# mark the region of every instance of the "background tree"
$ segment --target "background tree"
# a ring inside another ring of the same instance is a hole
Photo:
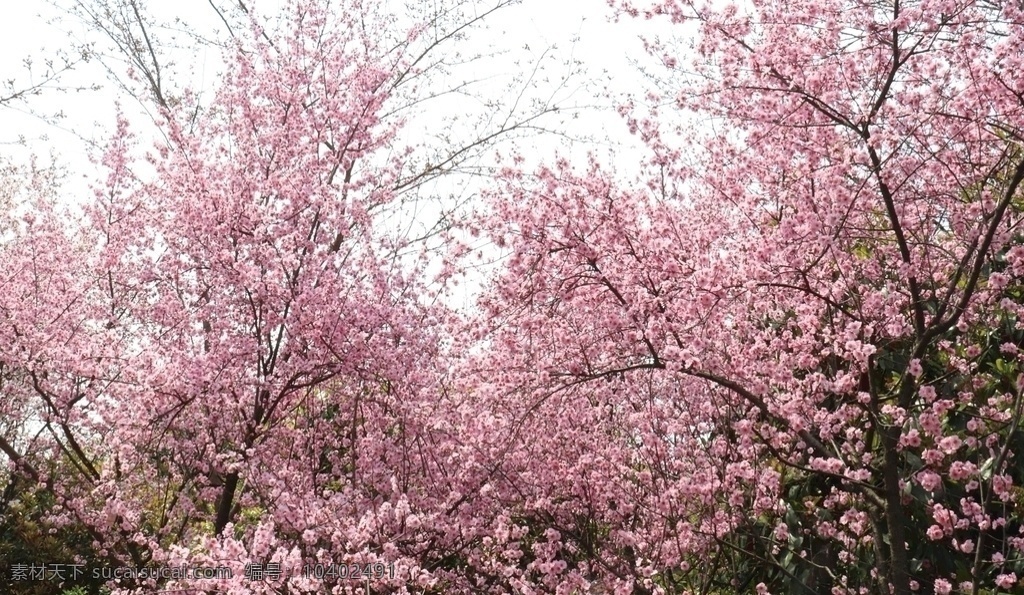
[[[721,7],[673,1],[621,7],[633,16],[664,17],[695,27],[695,57],[691,62],[674,46],[650,42],[651,51],[674,73],[674,87],[653,89],[654,108],[623,107],[630,125],[652,150],[647,176],[628,189],[596,163],[583,172],[562,161],[531,175],[510,169],[492,201],[491,237],[510,248],[509,263],[486,300],[489,353],[480,364],[495,380],[486,393],[497,403],[516,402],[515,423],[544,436],[529,448],[547,449],[536,460],[559,460],[557,474],[517,475],[510,483],[544,495],[532,518],[563,536],[563,551],[587,551],[586,562],[565,556],[563,572],[579,570],[624,592],[992,592],[1014,590],[1022,573],[1018,484],[1024,479],[1013,455],[1020,441],[1019,286],[1022,90],[1018,79],[1024,18],[1018,5],[971,2],[831,2],[797,5],[767,1]]]
[[[462,553],[488,510],[473,507],[476,468],[463,466],[463,426],[474,414],[440,424],[457,406],[445,380],[446,311],[426,271],[428,243],[394,224],[404,205],[426,183],[485,149],[495,138],[529,126],[552,106],[536,103],[524,117],[515,105],[504,121],[459,146],[407,145],[400,136],[407,107],[438,92],[423,81],[448,58],[436,57],[481,17],[453,9],[402,29],[379,5],[291,1],[276,24],[248,14],[230,42],[229,72],[212,101],[154,84],[158,47],[125,42],[124,51],[142,52],[161,141],[146,152],[124,116],[98,164],[105,173],[84,205],[60,205],[38,192],[7,249],[4,344],[5,397],[22,418],[21,429],[41,425],[38,439],[3,444],[22,477],[55,501],[50,525],[83,527],[100,563],[107,566],[229,566],[234,577],[173,582],[129,578],[108,584],[119,591],[150,592],[157,587],[258,592],[321,592],[355,583],[338,572],[338,564],[361,564],[376,592],[470,590]],[[248,564],[279,564],[280,576],[250,581],[244,574]],[[423,170],[416,164],[435,149],[442,158]],[[70,473],[48,474],[51,460]],[[127,34],[114,23],[110,36]]]

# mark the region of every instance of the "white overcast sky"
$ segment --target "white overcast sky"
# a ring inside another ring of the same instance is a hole
[[[612,12],[605,0],[524,0],[521,4],[498,11],[490,21],[490,30],[473,40],[483,48],[492,43],[497,50],[510,50],[520,56],[538,56],[553,46],[557,47],[548,60],[553,69],[559,59],[571,55],[583,63],[583,70],[569,83],[575,91],[567,103],[591,104],[601,99],[586,97],[593,89],[579,89],[582,82],[599,83],[606,78],[619,91],[631,90],[639,80],[629,58],[645,58],[636,33],[649,30],[650,23],[623,22],[616,24],[608,22]],[[34,151],[46,153],[53,148],[66,160],[82,151],[82,143],[75,135],[102,142],[114,118],[115,103],[119,98],[100,65],[94,61],[63,81],[69,84],[100,83],[102,91],[70,94],[51,91],[31,100],[32,109],[49,114],[64,112],[63,127],[75,134],[54,127],[25,112],[20,106],[0,110],[0,142],[10,157],[20,151],[10,145],[22,136],[29,140]],[[23,85],[30,81],[22,61],[30,57],[40,68],[40,62],[61,49],[70,50],[75,41],[104,41],[67,15],[56,23],[62,12],[44,0],[7,2],[0,25],[0,78]],[[161,2],[150,0],[149,6],[169,16],[182,16],[190,22],[217,26],[217,19],[206,0],[180,0]],[[189,62],[186,72],[191,78],[184,86],[209,88],[217,83],[218,58],[199,51]],[[602,113],[587,121],[590,128],[620,128],[621,120],[613,113]],[[250,0],[258,8],[280,0]],[[121,96],[120,100],[127,110],[131,100]],[[56,0],[58,4],[67,4],[72,0]],[[37,142],[42,135],[48,140]]]

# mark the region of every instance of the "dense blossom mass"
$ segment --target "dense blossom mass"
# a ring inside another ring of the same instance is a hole
[[[1024,589],[1024,435],[1024,233],[1024,7],[1019,2],[847,0],[716,2],[659,1],[615,4],[621,17],[668,21],[689,43],[650,38],[646,46],[658,63],[647,96],[621,100],[621,119],[646,148],[640,175],[629,178],[595,156],[583,164],[559,157],[534,170],[516,153],[499,165],[476,209],[440,238],[482,236],[501,256],[474,309],[460,313],[436,298],[465,259],[464,243],[451,240],[440,277],[422,241],[394,233],[393,220],[418,182],[412,166],[422,148],[401,142],[404,108],[428,97],[438,22],[402,27],[374,3],[295,0],[272,31],[252,16],[235,38],[227,76],[207,105],[188,93],[172,100],[148,73],[162,141],[143,144],[124,116],[97,164],[102,171],[82,209],[64,206],[44,173],[10,171],[0,222],[0,405],[5,419],[0,448],[9,462],[3,513],[46,505],[37,522],[81,544],[80,561],[104,567],[228,567],[231,577],[120,575],[103,586],[118,593],[610,593],[991,594]],[[356,581],[337,570],[373,567]]]
[[[663,42],[649,45],[672,73],[649,112],[627,105],[622,112],[651,150],[647,178],[626,186],[606,166],[557,163],[532,173],[508,170],[492,197],[494,238],[512,249],[506,270],[481,304],[493,329],[491,389],[515,399],[543,437],[529,444],[534,460],[558,460],[557,482],[535,483],[545,513],[576,543],[621,592],[896,592],[989,592],[1016,589],[1024,542],[1019,514],[1021,385],[1020,376],[1021,223],[1023,13],[1014,3],[754,2],[747,6],[666,2],[648,6],[623,5],[633,15],[695,25],[696,57],[691,60]],[[699,125],[682,130],[675,114],[695,115]]]

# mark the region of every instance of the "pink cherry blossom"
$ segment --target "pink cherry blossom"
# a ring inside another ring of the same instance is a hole
[[[999,587],[1008,590],[1016,586],[1017,582],[1017,577],[1015,573],[1009,573],[1007,574],[1001,574],[997,576],[995,580],[995,584]]]

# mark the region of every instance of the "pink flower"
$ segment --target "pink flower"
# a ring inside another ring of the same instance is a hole
[[[929,412],[921,414],[918,420],[923,430],[930,435],[939,435],[941,432],[941,422],[937,414]]]
[[[956,436],[947,436],[939,441],[938,447],[947,454],[953,454],[962,445],[962,440]]]
[[[1009,277],[1003,273],[991,273],[989,277],[988,282],[991,288],[997,291],[1004,289],[1009,283]]]
[[[933,492],[940,488],[942,481],[939,475],[931,471],[924,471],[918,475],[918,481],[923,488],[928,491]]]
[[[923,373],[923,368],[919,359],[916,358],[911,360],[907,368],[907,372],[916,378],[919,378]]]
[[[955,461],[950,465],[949,472],[949,477],[955,481],[960,481],[969,477],[974,471],[974,466],[972,463],[960,461]]]
[[[943,461],[944,455],[941,451],[933,449],[928,449],[923,452],[921,456],[925,463],[930,466],[937,466]]]
[[[921,446],[921,439],[918,430],[915,429],[911,429],[899,439],[902,447],[907,448],[915,448]]]
[[[1017,580],[1015,573],[1011,573],[1007,574],[999,574],[995,580],[995,584],[1000,588],[1009,590],[1016,584]]]
[[[1012,478],[1006,475],[994,475],[992,478],[992,491],[996,494],[1004,501],[1008,501],[1012,497],[1010,493],[1010,489],[1012,486]]]
[[[944,579],[936,579],[934,584],[934,588],[936,595],[948,595],[951,593],[952,587],[951,583]]]

